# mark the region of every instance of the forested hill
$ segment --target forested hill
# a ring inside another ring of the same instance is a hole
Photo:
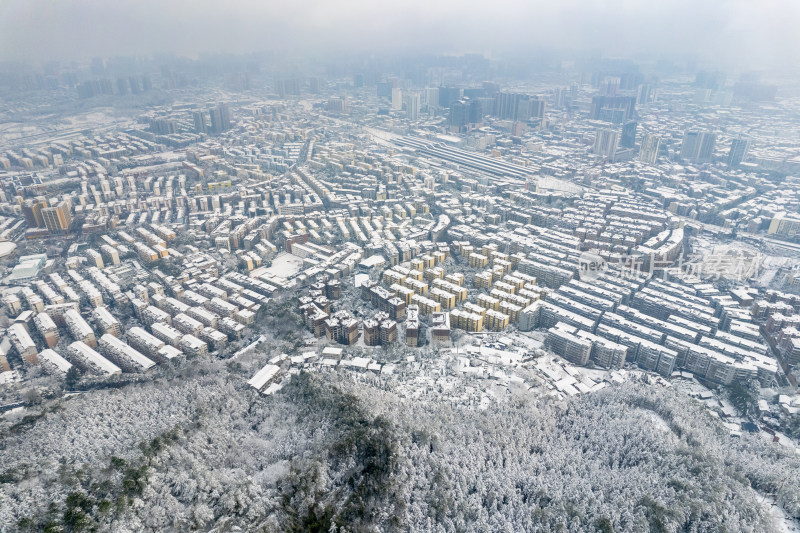
[[[241,375],[219,363],[198,363],[194,371],[112,390],[100,390],[44,404],[39,415],[0,426],[0,531],[391,531],[631,531],[778,531],[770,516],[770,502],[775,501],[791,516],[800,517],[800,458],[750,435],[735,440],[699,406],[672,390],[640,383],[616,386],[564,403],[522,396],[481,411],[462,407],[446,400],[422,403],[400,400],[388,383],[379,389],[337,374],[300,375],[274,397],[260,397],[245,385]]]

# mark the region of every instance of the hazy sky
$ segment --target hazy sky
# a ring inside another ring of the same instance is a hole
[[[800,0],[454,0],[233,0],[226,2],[207,0],[0,0],[0,60],[86,59],[93,56],[136,55],[164,52],[192,55],[203,52],[256,52],[277,49],[314,53],[345,52],[420,52],[449,53],[472,52],[499,53],[541,48],[594,49],[606,55],[666,57],[693,56],[702,61],[716,59],[754,67],[798,64],[800,41],[796,27],[800,21]]]

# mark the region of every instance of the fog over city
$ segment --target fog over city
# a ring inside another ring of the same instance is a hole
[[[424,1],[0,0],[0,532],[523,533],[800,533],[800,0],[678,0]]]
[[[302,0],[290,2],[187,0],[77,0],[59,3],[47,0],[1,0],[0,5],[0,58],[8,60],[84,59],[100,54],[109,55],[254,53],[278,50],[298,55],[308,53],[323,57],[341,53],[451,53],[526,54],[550,51],[593,51],[605,55],[659,59],[692,59],[736,67],[757,68],[794,65],[800,53],[800,37],[795,29],[800,18],[800,3],[790,0],[629,0],[497,1],[491,2],[443,0],[434,2],[419,0],[393,2]]]

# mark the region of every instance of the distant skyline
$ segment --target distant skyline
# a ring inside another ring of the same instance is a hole
[[[0,61],[84,60],[93,56],[146,55],[162,52],[193,56],[203,53],[244,53],[277,50],[318,55],[344,53],[483,53],[493,55],[519,54],[542,49],[596,50],[607,56],[689,59],[730,68],[759,68],[794,67],[800,54],[800,37],[794,29],[800,17],[800,2],[793,0],[666,0],[642,1],[564,0],[556,2],[498,0],[490,2],[444,0],[440,1],[368,2],[361,0],[236,1],[223,3],[206,0],[81,0],[58,2],[47,0],[0,0]]]

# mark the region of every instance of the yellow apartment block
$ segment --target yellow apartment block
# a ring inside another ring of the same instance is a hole
[[[406,276],[398,272],[391,270],[387,270],[383,272],[382,280],[385,285],[402,284],[406,277]]]
[[[490,292],[491,296],[498,299],[498,300],[503,301],[517,305],[523,308],[531,304],[531,300],[527,298],[502,291],[494,287]]]
[[[391,269],[393,270],[400,273],[407,277],[408,277],[411,271],[407,268],[400,265],[396,265]]]
[[[414,294],[412,297],[412,302],[419,307],[419,313],[425,315],[441,311],[441,305],[439,302],[418,294]]]
[[[473,253],[469,255],[469,263],[470,267],[475,268],[483,268],[487,266],[488,262],[488,257],[480,254]]]
[[[494,289],[503,291],[510,294],[514,294],[516,290],[515,286],[510,284],[503,281],[499,281],[494,284]]]
[[[488,310],[497,310],[499,305],[500,300],[496,298],[486,294],[480,294],[477,298],[477,304],[482,307]]]
[[[467,296],[467,289],[444,280],[437,279],[432,281],[432,286],[437,287],[441,289],[451,293],[455,295],[457,303],[465,300]]]
[[[500,312],[489,309],[486,313],[485,322],[486,328],[492,331],[500,331],[504,329],[508,326],[509,322],[509,316]]]
[[[476,304],[470,302],[466,302],[463,307],[463,310],[475,314],[479,315],[484,318],[487,309]]]
[[[503,282],[513,286],[515,289],[514,293],[515,293],[524,287],[525,282],[524,280],[512,275],[507,275],[503,278]]]
[[[514,268],[517,268],[517,266],[521,260],[526,258],[524,254],[519,252],[510,255],[509,260]]]
[[[499,311],[507,315],[512,322],[518,322],[520,313],[522,311],[523,307],[517,305],[512,303],[503,301],[499,305]]]
[[[507,301],[507,300],[511,295],[511,294],[504,291],[502,291],[496,288],[493,288],[490,292],[489,294],[500,301]]]
[[[444,290],[437,287],[433,287],[429,292],[429,297],[434,300],[438,302],[444,310],[449,310],[455,307],[456,301],[456,296]]]
[[[512,275],[517,278],[521,279],[527,284],[535,284],[536,280],[536,277],[534,276],[529,275],[519,271],[515,271]]]
[[[392,284],[390,287],[390,291],[394,293],[396,297],[400,298],[406,305],[410,305],[412,297],[415,294],[413,290],[407,287],[397,284]]]
[[[426,280],[431,281],[438,279],[444,279],[444,270],[440,267],[432,267],[434,268],[429,268],[425,270],[425,276]]]
[[[490,289],[492,282],[492,276],[491,272],[482,272],[475,275],[473,279],[473,283],[476,288]]]
[[[450,323],[451,327],[462,329],[469,332],[479,332],[483,330],[484,323],[484,319],[481,315],[458,309],[455,309],[450,312]]]
[[[495,251],[489,255],[490,259],[490,261],[494,264],[495,261],[498,261],[509,262],[509,256],[507,254]]]
[[[500,266],[495,266],[490,269],[490,270],[492,274],[492,280],[493,282],[500,281],[504,275],[505,273],[504,269]]]
[[[409,278],[404,281],[404,286],[412,290],[416,293],[423,296],[427,294],[428,290],[428,285],[424,282]]]
[[[532,291],[523,287],[519,292],[519,296],[528,299],[531,303],[541,299],[541,293]]]
[[[512,269],[512,264],[508,261],[500,259],[495,259],[493,262],[493,267],[497,268],[498,267],[502,268],[504,274],[510,273]]]
[[[447,275],[444,279],[449,282],[459,286],[463,286],[464,280],[464,275],[460,273],[454,273]]]
[[[424,276],[424,275],[422,270],[410,269],[408,272],[407,279],[409,278],[418,281],[422,281]]]

